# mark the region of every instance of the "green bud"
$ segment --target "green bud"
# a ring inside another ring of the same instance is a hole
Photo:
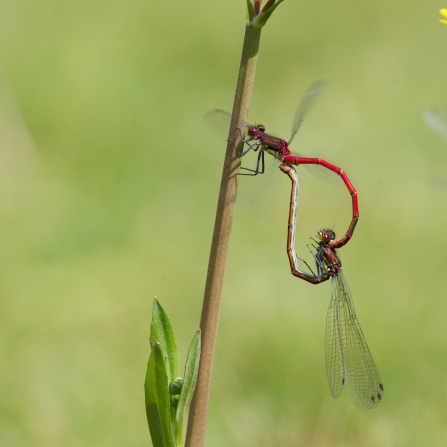
[[[176,378],[169,386],[169,394],[172,395],[179,395],[181,391],[183,383],[183,379],[179,377],[180,378]]]
[[[171,394],[170,399],[170,404],[172,408],[176,409],[178,405],[180,397],[180,396],[177,395],[173,396]]]

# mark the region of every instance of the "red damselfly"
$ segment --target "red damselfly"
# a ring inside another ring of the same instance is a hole
[[[279,138],[266,133],[264,124],[251,125],[243,121],[235,119],[230,113],[217,109],[207,112],[204,117],[205,123],[213,130],[221,133],[231,127],[236,129],[243,143],[249,146],[240,152],[235,144],[231,142],[236,151],[241,157],[252,151],[259,151],[255,169],[241,168],[251,172],[251,174],[240,174],[253,176],[264,173],[265,168],[264,153],[267,152],[281,162],[292,165],[319,165],[339,175],[346,186],[351,196],[353,216],[348,232],[340,239],[330,241],[330,248],[338,248],[343,246],[351,239],[359,217],[357,192],[343,170],[321,158],[313,158],[294,155],[289,151],[289,146],[298,131],[306,116],[312,109],[325,83],[319,79],[311,85],[303,96],[299,103],[292,126],[292,134],[288,141]],[[247,133],[249,138],[244,138]]]
[[[287,251],[291,269],[293,275],[313,284],[317,284],[331,279],[332,285],[332,295],[327,314],[325,344],[326,370],[331,394],[335,398],[340,395],[346,382],[351,399],[360,410],[365,411],[376,407],[383,397],[384,387],[377,368],[368,346],[357,318],[350,291],[342,271],[342,264],[335,250],[329,243],[335,239],[335,233],[330,229],[318,230],[319,241],[312,247],[316,250],[312,254],[316,264],[316,273],[314,273],[307,263],[303,261],[312,273],[310,274],[299,269],[294,245],[295,241],[296,222],[298,203],[298,177],[294,168],[286,163],[280,166],[281,171],[288,175],[292,182],[288,226]]]

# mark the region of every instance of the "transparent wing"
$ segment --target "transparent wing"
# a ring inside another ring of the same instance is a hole
[[[326,369],[330,390],[333,397],[336,398],[340,395],[343,389],[346,375],[345,368],[345,353],[343,347],[343,331],[341,327],[340,304],[334,292],[333,291],[327,314],[326,324],[325,345]]]
[[[244,136],[248,128],[248,123],[242,120],[238,120],[233,116],[229,113],[223,110],[219,109],[215,109],[207,112],[203,117],[204,122],[207,127],[215,134],[219,137],[226,139],[228,137],[229,133],[230,126],[240,130],[242,132],[242,136]]]
[[[384,390],[383,384],[373,358],[367,344],[356,315],[349,288],[341,271],[337,276],[332,279],[333,292],[327,316],[326,333],[326,360],[328,379],[332,395],[337,398],[346,382],[352,401],[360,410],[365,411],[376,407],[380,402],[383,396]]]
[[[327,84],[324,80],[317,80],[310,86],[301,99],[296,111],[295,117],[293,123],[291,136],[289,140],[289,144],[291,143],[302,123],[307,115],[313,108],[319,95]]]
[[[422,114],[423,118],[427,125],[439,134],[446,138],[447,138],[447,115],[445,111],[434,108],[425,109]]]

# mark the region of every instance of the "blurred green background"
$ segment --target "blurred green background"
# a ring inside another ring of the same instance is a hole
[[[201,116],[213,107],[231,110],[245,24],[245,1],[91,1],[22,0],[0,4],[0,446],[147,446],[151,443],[145,418],[143,384],[149,349],[149,326],[153,295],[157,295],[173,321],[183,362],[189,342],[198,326],[225,144],[206,130]],[[221,316],[206,444],[213,447],[334,446],[447,446],[447,356],[446,207],[447,143],[420,120],[424,106],[447,107],[447,26],[440,24],[438,9],[447,5],[430,0],[413,4],[383,0],[368,3],[349,0],[340,3],[286,0],[276,11],[263,32],[250,118],[287,138],[298,99],[313,80],[324,77],[331,84],[294,141],[292,149],[310,156],[323,155],[345,169],[358,191],[361,217],[354,240],[340,252],[362,327],[385,384],[385,397],[379,408],[363,414],[354,407],[346,390],[336,401],[329,394],[324,365],[324,327],[331,285],[313,286],[292,277],[285,251],[290,180],[271,165],[263,178],[242,178],[232,237]],[[299,170],[301,183],[297,246],[298,255],[306,255],[308,238],[323,226],[334,226],[340,235],[350,223],[350,201],[346,191]]]

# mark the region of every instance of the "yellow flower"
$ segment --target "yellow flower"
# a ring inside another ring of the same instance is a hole
[[[447,9],[443,9],[445,8],[439,10],[440,14],[446,18],[447,18]],[[441,19],[440,20],[441,23],[447,24],[447,20]]]

